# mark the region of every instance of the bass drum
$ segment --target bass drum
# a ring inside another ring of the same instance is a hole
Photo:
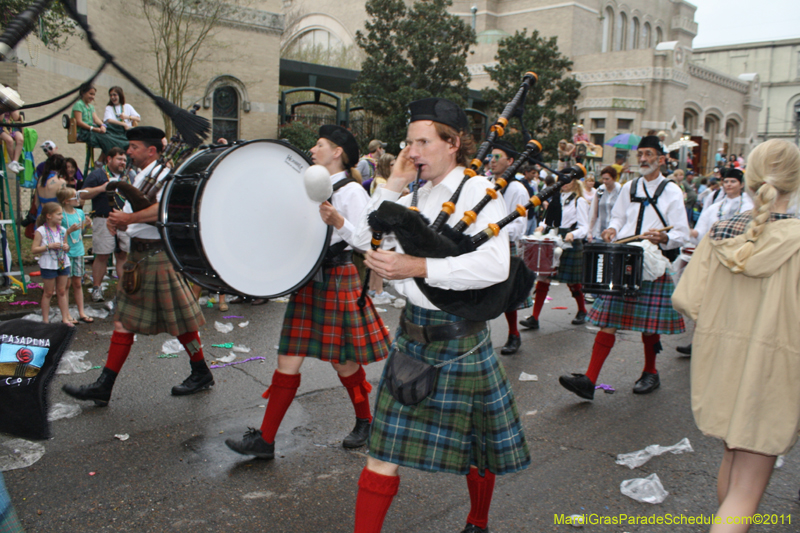
[[[287,143],[271,140],[256,140],[232,145],[217,145],[197,152],[181,165],[165,185],[160,203],[158,226],[168,254],[176,269],[192,281],[212,291],[263,298],[273,298],[296,291],[307,283],[321,266],[333,229],[321,220],[318,205],[307,197],[303,178],[306,170],[312,163],[306,155]]]

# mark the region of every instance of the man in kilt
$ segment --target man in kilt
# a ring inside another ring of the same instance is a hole
[[[672,307],[671,297],[675,287],[669,271],[655,281],[643,281],[638,297],[628,297],[609,295],[598,297],[589,314],[590,322],[601,328],[596,336],[587,373],[559,377],[560,385],[584,399],[593,399],[598,375],[615,342],[615,334],[618,329],[639,331],[644,345],[645,364],[642,374],[632,390],[636,394],[647,394],[660,387],[660,378],[655,364],[657,353],[661,350],[660,335],[685,332],[684,320]],[[681,189],[671,181],[662,186],[666,178],[659,172],[666,156],[657,136],[645,136],[637,149],[642,177],[628,182],[623,186],[612,212],[611,224],[601,234],[604,241],[611,242],[619,235],[623,238],[643,233],[647,240],[659,246],[662,251],[677,250],[689,241],[689,228]],[[673,228],[667,232],[656,231],[669,225]]]
[[[110,232],[126,231],[131,239],[130,262],[137,264],[141,285],[134,293],[123,291],[124,279],[118,284],[117,303],[114,319],[115,328],[111,340],[107,361],[95,383],[83,386],[63,385],[64,393],[81,400],[92,400],[99,406],[107,406],[117,376],[129,354],[134,341],[134,333],[153,335],[165,332],[177,337],[190,356],[191,374],[181,384],[171,388],[174,396],[190,395],[214,385],[213,376],[204,359],[198,330],[206,321],[184,278],[176,273],[166,253],[158,229],[152,224],[158,220],[158,201],[144,209],[134,212],[129,201],[121,211],[115,210],[107,217]],[[136,167],[142,169],[134,180],[134,186],[141,190],[149,182],[160,183],[169,173],[169,168],[157,168],[157,160],[163,149],[165,136],[162,130],[152,127],[135,127],[126,131],[129,142],[128,154]]]
[[[368,396],[371,389],[362,366],[385,359],[389,352],[389,330],[383,323],[369,298],[362,309],[357,303],[361,290],[360,278],[352,260],[355,223],[370,198],[360,184],[360,175],[354,166],[358,161],[358,145],[353,135],[341,126],[325,125],[319,129],[319,139],[311,151],[313,163],[326,167],[330,173],[334,191],[331,200],[320,204],[320,216],[325,223],[334,227],[331,243],[319,275],[292,296],[285,314],[278,351],[278,366],[273,375],[271,385],[263,395],[268,401],[260,430],[250,428],[242,439],[226,439],[226,445],[238,453],[265,459],[274,459],[275,435],[299,388],[301,376],[300,369],[305,357],[312,357],[331,363],[348,393],[355,409],[356,421],[354,429],[343,441],[344,448],[358,448],[366,443],[372,419]]]
[[[505,171],[512,165],[518,153],[510,143],[501,140],[494,143],[491,155],[490,167],[494,181],[502,176]],[[528,296],[525,301],[521,303],[519,307],[505,312],[505,317],[507,321],[509,332],[507,342],[501,349],[501,355],[511,355],[517,352],[521,344],[521,339],[517,324],[517,309],[524,309],[533,305],[532,297]],[[526,205],[532,195],[524,185],[514,176],[510,176],[502,195],[509,213],[516,209],[517,205]],[[511,256],[519,256],[517,245],[518,239],[524,235],[528,222],[526,217],[520,217],[506,226],[510,243]]]
[[[398,466],[465,476],[472,504],[464,533],[487,532],[488,515],[496,476],[520,471],[529,465],[530,457],[509,381],[493,350],[486,322],[472,322],[438,309],[419,288],[413,278],[423,279],[429,286],[456,291],[484,288],[501,282],[508,277],[510,260],[507,232],[504,228],[498,238],[492,239],[473,252],[455,257],[435,259],[405,255],[401,246],[388,237],[383,242],[384,249],[367,252],[366,265],[383,278],[398,280],[395,286],[407,299],[396,338],[396,350],[430,365],[441,364],[432,393],[416,405],[404,405],[388,390],[386,372],[381,380],[370,438],[368,462],[360,477],[354,530],[358,533],[378,533],[399,486]],[[356,233],[365,247],[372,234],[366,216],[385,201],[410,206],[413,195],[401,196],[403,189],[415,179],[418,166],[426,183],[419,191],[417,208],[428,220],[435,220],[443,203],[449,200],[463,178],[466,165],[474,149],[465,113],[455,103],[439,98],[430,98],[410,103],[411,116],[405,148],[399,156],[385,187],[377,190],[363,214]],[[472,209],[485,194],[490,182],[475,176],[465,184],[448,223],[456,224],[464,211]],[[502,218],[506,212],[503,200],[491,200],[466,232],[474,234]]]
[[[589,233],[589,205],[583,197],[582,184],[578,178],[563,186],[557,202],[553,201],[549,204],[545,216],[543,231],[548,231],[550,227],[557,227],[559,235],[563,237],[565,243],[571,243],[571,248],[565,249],[561,256],[557,273],[554,279],[566,283],[579,309],[571,324],[576,325],[585,324],[587,314],[584,295],[582,291],[583,241]],[[520,322],[524,327],[535,330],[539,329],[539,317],[546,300],[550,285],[550,277],[538,275],[534,291],[533,314]]]

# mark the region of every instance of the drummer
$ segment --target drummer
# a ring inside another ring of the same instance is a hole
[[[292,296],[285,313],[278,352],[278,367],[273,374],[271,385],[263,396],[269,399],[260,430],[250,429],[241,440],[227,439],[225,444],[237,453],[273,460],[277,431],[300,386],[300,369],[305,357],[311,357],[332,363],[355,408],[356,421],[354,429],[343,441],[344,448],[355,448],[365,445],[372,420],[368,396],[371,389],[362,366],[385,359],[389,353],[389,332],[368,297],[363,310],[357,303],[361,290],[360,278],[352,260],[355,223],[369,201],[369,196],[360,184],[361,176],[354,166],[358,161],[358,145],[354,136],[342,126],[322,125],[317,143],[311,149],[312,161],[327,168],[330,173],[334,191],[331,200],[320,204],[320,216],[325,223],[334,227],[330,246],[323,264],[321,281],[314,279]]]
[[[491,158],[490,168],[492,172],[493,182],[502,175],[513,163],[518,153],[510,143],[501,140],[494,143]],[[501,349],[501,355],[511,355],[517,352],[521,344],[521,340],[517,324],[517,309],[524,309],[534,304],[529,296],[519,307],[505,312],[505,317],[508,324],[509,333],[507,342]],[[502,193],[507,208],[507,212],[511,213],[515,210],[517,205],[526,205],[531,195],[523,184],[514,176],[510,176],[507,181],[507,185]],[[517,240],[525,234],[527,223],[527,217],[520,217],[506,226],[510,242],[511,256],[519,256],[516,244]]]
[[[539,227],[542,231],[546,230],[548,224],[558,227],[558,231],[566,243],[571,243],[572,247],[564,250],[560,260],[556,280],[566,283],[578,305],[578,312],[572,322],[573,326],[585,323],[587,315],[581,282],[583,265],[583,240],[589,233],[589,206],[582,194],[582,183],[576,178],[561,188],[560,203],[551,202],[545,214],[545,225]],[[534,291],[535,297],[533,314],[520,322],[526,328],[535,330],[539,328],[538,318],[549,291],[550,278],[539,275]],[[551,212],[560,207],[560,217]]]
[[[593,400],[598,375],[615,342],[616,330],[621,329],[641,332],[645,356],[644,371],[632,390],[636,394],[647,394],[660,387],[660,379],[655,363],[657,353],[661,350],[660,335],[681,333],[685,331],[683,319],[672,307],[671,300],[674,285],[669,272],[653,281],[643,281],[639,295],[635,299],[609,295],[597,297],[589,316],[590,321],[601,329],[596,335],[590,363],[586,373],[560,377],[559,382],[564,387],[582,398]],[[659,170],[664,163],[665,155],[657,136],[646,136],[640,142],[637,152],[642,176],[623,185],[618,199],[612,211],[612,219],[608,229],[602,232],[604,242],[614,242],[618,234],[622,237],[644,234],[646,239],[659,246],[662,253],[666,250],[676,250],[689,240],[689,230],[682,192],[678,186],[666,180]],[[673,227],[667,232],[656,231],[668,225]]]

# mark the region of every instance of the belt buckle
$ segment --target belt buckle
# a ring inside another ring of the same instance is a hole
[[[428,338],[426,334],[426,328],[408,321],[403,314],[401,315],[403,321],[402,328],[406,334],[414,339],[415,341],[427,344],[429,343]]]

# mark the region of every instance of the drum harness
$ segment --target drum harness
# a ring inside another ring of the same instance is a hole
[[[326,267],[330,267],[342,265],[351,261],[352,254],[345,254],[345,249],[349,244],[343,240],[330,246],[326,252],[324,260],[312,278],[316,282],[323,282],[323,271]],[[331,197],[328,201],[331,201],[334,193],[341,188],[351,183],[359,183],[351,176],[347,176],[333,185]],[[339,281],[337,279],[337,294]]]
[[[657,202],[666,187],[670,183],[676,183],[672,180],[666,178],[657,188],[653,196],[650,196],[645,185],[643,187],[645,198],[640,197],[636,195],[638,185],[642,178],[638,177],[633,183],[630,189],[630,201],[640,203],[635,233],[635,235],[639,235],[642,229],[644,213],[647,205],[652,205],[657,215],[661,221],[664,227],[669,225],[657,206]],[[664,250],[659,248],[662,254],[671,262],[677,258],[680,252],[679,248],[672,250]]]

